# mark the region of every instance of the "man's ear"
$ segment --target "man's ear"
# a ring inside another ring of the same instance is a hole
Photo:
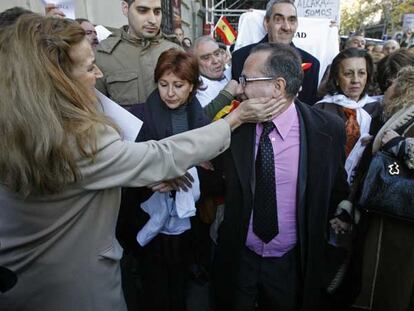
[[[126,1],[122,1],[121,3],[121,7],[123,14],[123,15],[127,17],[128,16],[129,6],[127,2]]]
[[[264,17],[263,24],[264,30],[265,28],[266,34],[268,31],[268,23],[269,21],[267,17]]]
[[[277,93],[282,93],[282,95],[285,95],[286,93],[286,80],[284,78],[280,77],[274,80],[274,86]]]

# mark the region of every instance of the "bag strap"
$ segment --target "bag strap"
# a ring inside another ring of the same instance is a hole
[[[405,131],[414,123],[414,116],[412,116],[411,119],[408,120],[408,122],[406,122],[403,126],[396,130],[394,131],[397,132],[401,137]]]
[[[400,142],[405,140],[406,139],[402,136],[399,136],[395,137],[390,140],[385,144],[381,147],[381,150],[388,151],[392,148],[399,144],[400,144]]]

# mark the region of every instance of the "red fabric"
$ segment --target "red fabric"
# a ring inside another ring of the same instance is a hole
[[[301,66],[302,66],[302,70],[305,71],[311,68],[312,67],[312,63],[302,63]]]
[[[346,144],[345,148],[346,156],[348,157],[354,146],[358,140],[360,136],[360,127],[357,121],[356,116],[356,110],[349,108],[343,108],[347,120],[345,124],[347,140],[346,139]]]

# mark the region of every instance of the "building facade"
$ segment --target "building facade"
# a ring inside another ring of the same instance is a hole
[[[185,36],[193,40],[202,34],[203,23],[204,15],[201,0],[161,0],[163,11],[163,28],[165,32],[172,33],[175,25],[181,24],[182,29],[184,30]],[[120,0],[67,0],[64,2],[73,2],[75,9],[75,18],[86,18],[96,25],[102,25],[112,27],[120,27],[128,22],[122,14]],[[12,7],[17,6],[24,7],[37,13],[44,14],[44,2],[54,3],[53,0],[0,0],[0,12]]]

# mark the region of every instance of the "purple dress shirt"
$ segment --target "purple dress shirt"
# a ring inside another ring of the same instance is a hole
[[[276,188],[276,192],[279,234],[266,245],[261,239],[257,237],[253,231],[253,210],[250,219],[246,243],[246,247],[263,257],[280,257],[295,247],[297,240],[297,194],[297,183],[299,162],[300,144],[300,130],[299,120],[295,105],[292,103],[287,110],[272,120],[276,127],[269,135],[273,148],[275,164]],[[255,153],[257,153],[260,137],[264,127],[260,124],[256,125]]]

